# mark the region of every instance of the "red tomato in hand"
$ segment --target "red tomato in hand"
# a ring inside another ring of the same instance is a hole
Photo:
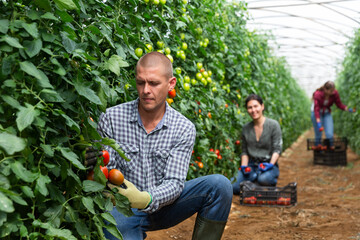
[[[251,172],[251,168],[250,167],[246,167],[245,169],[245,173],[247,173]]]
[[[109,153],[107,150],[103,150],[102,153],[103,161],[105,167],[109,162],[110,158]]]

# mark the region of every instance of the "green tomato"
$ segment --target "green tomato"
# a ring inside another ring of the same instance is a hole
[[[207,71],[203,71],[202,73],[203,77],[207,78],[209,76]]]
[[[165,44],[164,43],[163,41],[157,41],[157,45],[161,50],[163,48]],[[165,0],[165,1],[166,1],[167,0]]]
[[[186,59],[186,57],[185,53],[182,53],[180,56],[181,59],[184,60]]]
[[[175,72],[180,75],[182,70],[181,69],[180,67],[176,67]]]
[[[204,65],[200,62],[199,61],[196,65],[197,69],[199,69],[200,70],[203,66]]]
[[[163,6],[164,5],[166,4],[166,0],[160,0],[160,2]]]
[[[179,49],[176,54],[176,57],[180,57],[181,53],[181,51]]]
[[[195,79],[191,79],[191,83],[192,85],[196,85],[197,81]]]
[[[214,86],[212,89],[212,92],[216,92],[217,90],[216,86],[215,88]]]
[[[145,3],[149,3],[150,0],[144,0]]]
[[[189,91],[190,89],[190,84],[188,83],[184,83],[184,89],[185,91]]]
[[[204,78],[202,78],[201,81],[203,84],[204,85],[206,86],[207,84],[207,80]]]
[[[185,35],[186,34],[182,33],[180,35],[181,40],[185,39]]]
[[[211,77],[208,77],[206,78],[208,83],[212,83],[212,81]]]
[[[165,54],[168,55],[172,52],[171,51],[169,47],[168,47],[166,48],[165,49]]]
[[[204,43],[208,44],[209,43],[209,39],[207,38],[205,38],[204,41]]]
[[[132,86],[128,83],[126,84],[125,85],[125,89],[128,89]]]
[[[201,46],[199,47],[203,47],[204,43],[203,41],[200,41],[199,45]]]
[[[171,63],[173,63],[173,57],[169,54],[165,55],[170,59]]]
[[[186,83],[190,83],[190,77],[189,76],[185,76],[184,79],[184,80]]]
[[[199,28],[196,28],[196,31],[200,36],[202,33],[203,32],[201,27],[197,27]]]
[[[164,51],[160,49],[161,50],[157,50],[157,52],[164,54]]]
[[[203,46],[205,49],[208,45],[208,43],[204,42],[203,45]]]
[[[212,75],[212,71],[210,69],[208,72],[209,77],[213,76]]]
[[[182,0],[183,5],[184,4],[187,4],[189,2],[186,0]]]
[[[146,44],[146,50],[147,52],[151,52],[153,50],[153,46],[150,44]]]
[[[196,78],[199,80],[201,80],[203,77],[201,73],[199,72],[197,73],[196,74]]]
[[[160,1],[158,0],[153,0],[153,4],[158,5]]]
[[[237,98],[240,99],[241,99],[241,95],[239,94],[237,94]]]
[[[187,50],[188,46],[186,42],[183,42],[181,47],[183,50]]]
[[[137,57],[141,57],[143,53],[143,52],[142,48],[136,48],[134,52]]]

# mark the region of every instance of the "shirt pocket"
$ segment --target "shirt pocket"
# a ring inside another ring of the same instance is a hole
[[[136,170],[136,163],[138,162],[139,156],[139,148],[135,146],[131,145],[122,145],[121,147],[125,155],[130,161],[122,160],[122,169],[124,172],[124,173],[128,172],[132,172]]]
[[[160,180],[161,179],[165,176],[165,172],[166,166],[167,165],[170,153],[169,150],[165,149],[157,149],[152,152],[152,164],[154,165],[156,180]]]

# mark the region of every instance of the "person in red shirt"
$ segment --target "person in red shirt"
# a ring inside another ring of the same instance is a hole
[[[315,143],[317,147],[321,143],[322,131],[325,130],[325,134],[327,139],[329,139],[330,147],[334,146],[333,145],[333,137],[334,133],[333,120],[331,113],[331,107],[334,103],[340,109],[345,111],[354,112],[355,110],[346,106],[342,103],[338,92],[335,88],[335,84],[331,81],[327,81],[323,86],[316,90],[313,94],[313,103],[311,107],[311,118],[313,123],[315,135]]]

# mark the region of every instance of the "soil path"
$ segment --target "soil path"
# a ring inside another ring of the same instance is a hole
[[[240,205],[239,196],[234,196],[230,214],[223,236],[222,240],[241,240],[264,239],[285,240],[291,239],[332,240],[355,239],[360,240],[360,158],[349,149],[347,151],[347,166],[326,166],[313,164],[313,151],[307,151],[307,138],[313,138],[313,131],[309,130],[302,135],[293,145],[284,152],[279,160],[280,172],[278,187],[284,186],[291,182],[297,182],[297,205],[290,207],[253,207]],[[153,240],[182,239],[187,240],[191,239],[195,215],[176,226],[168,229],[148,233],[147,239]]]

